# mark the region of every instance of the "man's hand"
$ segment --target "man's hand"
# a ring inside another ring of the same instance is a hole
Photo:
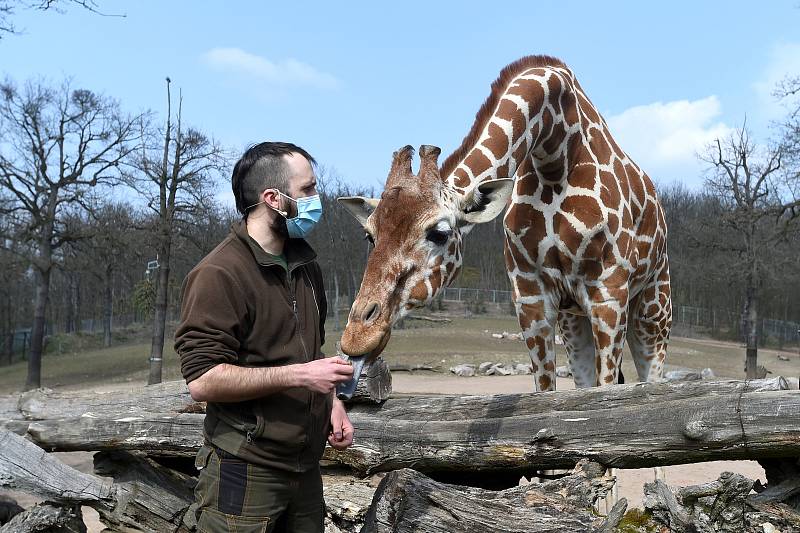
[[[349,363],[336,356],[327,358],[315,360],[301,365],[300,380],[301,386],[315,392],[326,394],[332,392],[338,383],[345,382],[352,378],[353,370]]]
[[[353,442],[353,438],[354,428],[347,414],[343,403],[338,399],[334,397],[331,415],[331,431],[328,437],[328,443],[334,448],[338,450],[343,450],[349,447]]]

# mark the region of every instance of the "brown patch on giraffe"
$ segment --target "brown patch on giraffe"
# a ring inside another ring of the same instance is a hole
[[[550,372],[554,372],[555,370],[555,365],[553,361],[546,361],[543,366],[544,370]]]
[[[456,250],[456,244],[455,242],[451,242],[448,248],[448,255],[452,256],[455,254]]]
[[[527,127],[527,122],[523,113],[513,101],[507,99],[503,99],[500,104],[497,114],[499,117],[510,122],[512,129],[512,142],[515,142],[524,134]]]
[[[600,198],[603,205],[611,209],[615,209],[618,207],[621,198],[617,186],[615,182],[609,182],[604,180],[600,190]]]
[[[552,383],[551,378],[547,375],[543,375],[539,377],[539,381],[540,391],[547,391],[551,390]]]
[[[546,164],[537,167],[537,173],[542,180],[550,184],[558,184],[565,176],[565,169],[563,160],[557,159]]]
[[[601,121],[599,114],[596,111],[594,107],[581,91],[577,93],[578,101],[581,110],[586,118],[588,122],[596,123],[600,123]]]
[[[626,232],[622,231],[616,240],[616,243],[618,251],[621,257],[626,258],[630,258],[632,247],[631,249],[632,241],[630,235]]]
[[[527,178],[533,175],[533,166],[530,157],[526,157],[524,146],[526,143],[522,143],[515,151],[511,158],[518,162],[518,166],[515,172],[515,175],[525,177],[517,181],[518,185]],[[525,189],[524,194],[532,194],[538,185],[538,180],[531,184],[526,184],[528,187],[532,185],[532,190]]]
[[[546,140],[551,135],[553,127],[554,122],[554,118],[551,112],[548,108],[545,108],[541,115],[541,131],[539,136],[535,139],[535,143],[538,144],[544,139]]]
[[[542,293],[540,285],[534,280],[530,280],[521,276],[517,276],[515,279],[520,293],[530,296],[537,296]]]
[[[486,124],[491,118],[499,102],[506,90],[511,94],[512,90],[508,86],[520,73],[533,68],[568,68],[560,60],[547,56],[526,56],[506,66],[492,85],[490,94],[478,112],[472,127],[460,145],[444,162],[441,166],[441,176],[447,177],[451,174],[458,164],[476,144]],[[543,100],[543,91],[537,82],[533,84],[525,84],[530,92],[523,95],[527,100],[536,102],[537,91],[539,92],[538,101]]]
[[[624,167],[626,175],[634,191],[636,198],[643,202],[646,196],[644,183],[643,183],[639,172],[633,164],[627,163]]]
[[[594,228],[603,222],[603,214],[601,209],[596,200],[592,197],[581,195],[572,195],[565,198],[561,204],[561,210],[566,213],[570,213],[582,223],[587,228]]]
[[[509,270],[512,270],[515,266],[524,272],[529,272],[533,265],[531,265],[515,244],[507,242],[505,248],[506,256],[506,263]]]
[[[613,150],[603,134],[602,130],[595,127],[596,133],[592,133],[592,142],[591,140],[592,151],[600,164],[609,164],[611,161]]]
[[[616,214],[612,213],[608,213],[607,218],[607,225],[609,232],[612,236],[616,236],[619,229],[619,219]]]
[[[543,262],[543,267],[548,268],[563,270],[561,263],[561,258],[560,254],[558,250],[555,246],[551,246],[545,254]]]
[[[612,263],[613,269],[612,273],[605,278],[604,283],[606,286],[615,287],[623,286],[629,278],[629,271],[621,265],[613,265]]]
[[[581,167],[574,168],[570,174],[568,182],[570,186],[587,189],[591,191],[594,187],[596,179],[596,173],[594,167],[581,166]]]
[[[615,381],[615,377],[612,375],[606,375],[604,378],[604,382],[607,384],[611,384]]]
[[[473,150],[467,157],[464,162],[472,171],[473,175],[476,177],[489,169],[492,165],[491,161],[479,150]]]
[[[544,318],[544,306],[542,302],[538,302],[534,304],[525,303],[520,305],[520,311],[519,318],[520,326],[523,331],[528,329],[532,323]]]
[[[509,144],[508,137],[503,129],[494,122],[489,122],[487,130],[488,138],[483,141],[482,145],[490,150],[495,159],[500,159],[506,155]],[[469,168],[473,168],[471,164]],[[475,175],[479,174],[477,171]]]
[[[496,173],[497,177],[502,178],[511,177],[509,171],[509,159],[506,159],[506,161],[503,165],[499,166],[496,170]]]
[[[592,258],[587,259],[582,259],[580,262],[579,273],[583,275],[586,279],[594,280],[598,279],[602,273],[603,269],[602,263],[596,259]]]
[[[463,188],[466,187],[470,184],[470,179],[467,174],[465,170],[459,167],[454,173],[454,186]]]
[[[553,189],[551,185],[547,184],[542,184],[542,188],[540,198],[541,202],[547,205],[551,204],[553,199]]]
[[[428,290],[424,282],[425,281],[419,281],[411,290],[408,297],[416,300],[423,301],[428,298]]]
[[[579,118],[578,110],[576,104],[576,100],[574,92],[571,90],[566,90],[562,92],[560,99],[565,121],[568,125],[573,125],[578,122]]]
[[[554,231],[559,237],[563,245],[567,247],[571,253],[575,254],[582,242],[583,238],[576,230],[565,216],[562,213],[556,212],[553,217],[553,227]]]
[[[597,318],[603,322],[610,327],[616,327],[618,318],[616,310],[606,305],[592,306],[592,314]]]

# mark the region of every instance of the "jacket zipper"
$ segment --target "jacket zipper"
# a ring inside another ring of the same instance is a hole
[[[297,304],[296,295],[291,283],[291,271],[287,271],[286,281],[291,297],[293,313],[297,324],[297,328],[300,342],[304,352],[306,362],[310,362],[309,354],[303,338],[303,331],[297,311]],[[309,427],[307,425],[306,438],[306,445],[308,442],[309,438],[313,431],[313,426],[312,405],[314,398],[314,394],[309,391],[308,411]],[[301,467],[302,450],[297,457],[298,471]]]

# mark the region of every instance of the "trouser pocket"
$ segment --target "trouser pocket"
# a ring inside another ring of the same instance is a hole
[[[200,510],[200,514],[197,526],[197,531],[201,533],[268,533],[271,519],[267,517],[240,516],[223,513],[215,509],[206,507]]]

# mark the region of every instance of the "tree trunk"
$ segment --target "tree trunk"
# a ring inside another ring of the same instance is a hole
[[[605,495],[614,483],[613,478],[601,478],[604,469],[598,465],[583,462],[566,478],[541,484],[529,484],[498,491],[492,491],[437,482],[414,470],[404,469],[389,473],[378,486],[362,532],[369,533],[439,532],[444,533],[520,532],[613,531],[620,521],[627,503],[623,498],[614,514],[607,519],[594,513],[591,508],[594,502]]]
[[[51,275],[51,267],[48,265],[45,270],[36,269],[36,293],[34,317],[31,333],[31,346],[28,361],[28,371],[24,390],[29,390],[41,387],[41,362],[44,344],[45,323]]]
[[[104,347],[110,347],[112,342],[112,330],[113,308],[113,270],[111,265],[109,264],[106,268],[104,280],[104,299],[103,303],[104,313],[103,325],[104,337]]]
[[[338,332],[340,330],[339,307],[339,296],[340,292],[339,287],[339,281],[338,274],[334,268],[334,287],[335,293],[333,305],[334,309],[333,310],[334,321],[335,325],[333,329]]]
[[[148,385],[160,383],[162,379],[163,353],[167,313],[170,266],[171,237],[162,233],[162,243],[159,258],[158,280],[154,313],[149,375],[148,380]]]
[[[755,379],[757,375],[758,330],[757,327],[758,320],[757,299],[757,294],[755,274],[751,274],[747,279],[746,296],[746,328],[747,340],[745,369],[747,379]]]

